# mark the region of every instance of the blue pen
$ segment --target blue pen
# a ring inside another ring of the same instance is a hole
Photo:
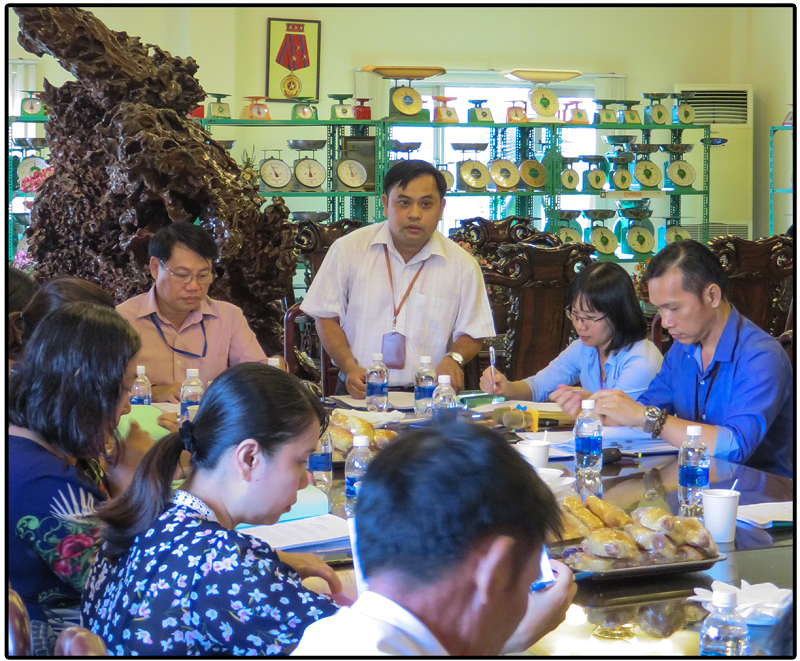
[[[543,589],[555,583],[555,577],[550,564],[550,558],[548,553],[546,547],[543,547],[540,562],[540,576],[531,586],[530,591],[533,592]]]

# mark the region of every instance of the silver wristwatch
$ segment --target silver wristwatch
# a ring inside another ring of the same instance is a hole
[[[463,368],[464,363],[463,356],[456,352],[449,352],[444,355],[450,358],[456,362],[459,366]]]
[[[643,426],[643,432],[650,434],[653,432],[662,412],[661,409],[655,406],[646,406],[644,410],[645,418],[645,422]]]

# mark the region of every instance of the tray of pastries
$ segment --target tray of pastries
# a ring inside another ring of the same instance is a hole
[[[337,409],[332,412],[327,432],[331,434],[332,446],[332,458],[334,465],[343,465],[346,458],[352,446],[354,435],[366,435],[370,440],[370,448],[374,453],[381,449],[397,436],[397,432],[386,429],[376,429],[374,425],[368,421],[355,415],[350,411]]]
[[[566,495],[560,502],[564,532],[562,540],[551,541],[549,546],[552,556],[559,557],[574,570],[576,580],[587,579],[600,580],[705,570],[725,558],[707,530],[697,518],[674,516],[659,507],[645,507],[634,510],[630,515],[620,508],[589,494],[584,504],[577,495]]]

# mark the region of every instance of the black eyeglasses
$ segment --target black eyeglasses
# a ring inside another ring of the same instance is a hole
[[[594,318],[579,316],[572,311],[571,308],[565,308],[565,313],[567,317],[572,323],[576,323],[580,322],[584,324],[593,324],[605,319],[607,315],[603,315],[599,317]]]
[[[197,274],[191,273],[175,273],[161,260],[159,260],[160,264],[179,282],[184,285],[188,285],[194,279],[196,279],[199,285],[207,285],[214,281],[215,275],[213,271],[203,272]]]

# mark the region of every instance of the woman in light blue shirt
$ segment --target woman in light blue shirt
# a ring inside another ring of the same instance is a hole
[[[609,262],[595,262],[582,270],[570,284],[565,299],[570,302],[565,311],[574,326],[579,339],[572,343],[544,369],[522,381],[510,381],[496,370],[485,369],[479,384],[484,392],[501,395],[509,400],[553,401],[570,415],[577,416],[581,409],[581,401],[600,389],[620,389],[635,400],[643,393],[661,367],[662,355],[652,342],[646,338],[646,322],[638,302],[630,276],[620,265]]]

